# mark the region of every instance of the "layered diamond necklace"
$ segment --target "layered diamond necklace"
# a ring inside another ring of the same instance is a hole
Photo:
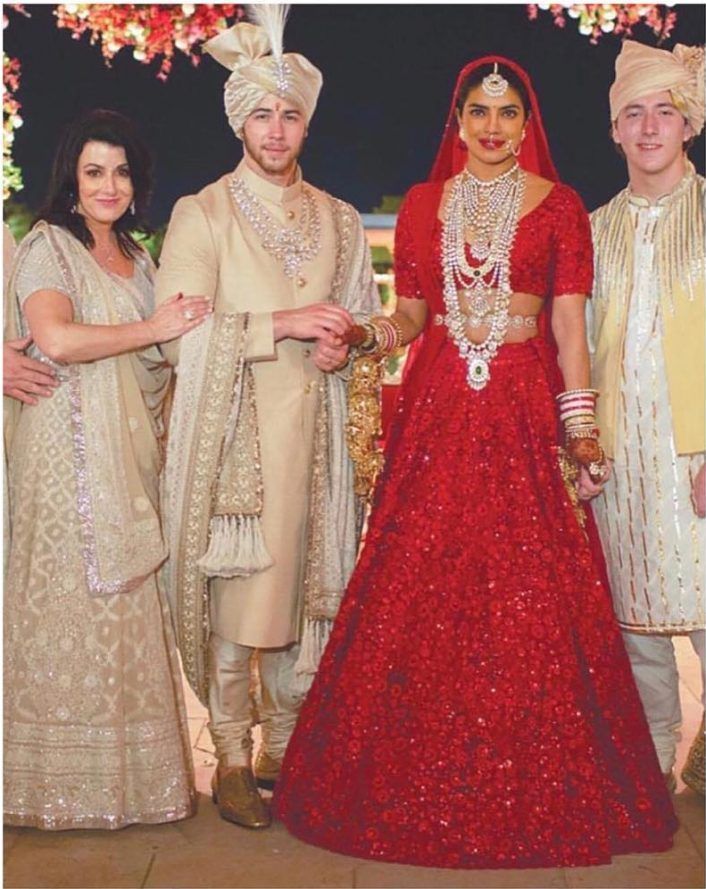
[[[259,236],[263,248],[283,264],[284,272],[287,277],[294,278],[299,274],[303,263],[314,258],[319,251],[321,242],[321,223],[320,216],[312,190],[303,183],[302,188],[302,208],[299,223],[296,227],[290,228],[282,225],[266,208],[240,177],[233,175],[229,181],[230,193],[236,205]]]
[[[444,212],[442,238],[442,261],[447,327],[468,367],[467,380],[472,389],[481,390],[490,379],[490,363],[503,341],[509,324],[510,284],[510,256],[525,192],[526,174],[516,163],[509,170],[492,180],[481,180],[465,170],[455,178]],[[469,340],[465,329],[467,324],[472,327],[489,326],[489,331],[484,340],[478,343]],[[470,253],[477,265],[469,264],[466,255],[466,232],[471,229]],[[459,300],[459,289],[463,292],[468,309],[464,311]]]

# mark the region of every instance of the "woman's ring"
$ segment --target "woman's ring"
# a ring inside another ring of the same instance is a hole
[[[589,474],[593,480],[601,482],[600,481],[604,479],[608,472],[608,468],[606,464],[600,463],[594,461],[589,464],[588,468]]]
[[[191,320],[195,317],[193,311],[187,309],[184,313],[184,316],[186,320]]]

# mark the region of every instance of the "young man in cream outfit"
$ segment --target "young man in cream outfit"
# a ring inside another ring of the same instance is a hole
[[[681,722],[677,668],[671,636],[687,635],[704,665],[704,559],[706,502],[704,392],[706,369],[704,338],[704,179],[696,174],[685,153],[691,139],[699,134],[704,124],[703,49],[678,45],[672,53],[626,40],[616,63],[616,78],[609,95],[614,140],[626,158],[630,185],[592,215],[596,273],[591,310],[594,343],[593,383],[602,392],[597,406],[602,445],[613,462],[612,479],[593,503],[609,571],[615,607],[665,780],[673,787],[677,731]],[[702,731],[695,744],[704,745]]]

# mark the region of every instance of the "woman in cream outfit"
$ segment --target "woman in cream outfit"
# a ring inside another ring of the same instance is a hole
[[[127,232],[140,226],[151,182],[149,156],[128,120],[112,112],[94,111],[67,128],[57,151],[47,201],[37,223],[18,248],[7,289],[6,339],[32,335],[30,355],[52,366],[60,384],[52,396],[22,407],[8,437],[11,539],[5,597],[4,822],[48,829],[119,828],[135,822],[164,822],[190,816],[194,805],[192,771],[176,652],[156,571],[166,555],[156,504],[160,464],[161,406],[170,375],[155,345],[199,325],[209,310],[204,299],[176,296],[152,314],[154,265]]]

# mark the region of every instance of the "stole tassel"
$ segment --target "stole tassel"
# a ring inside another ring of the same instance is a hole
[[[198,561],[198,565],[207,576],[229,578],[241,576],[246,577],[264,570],[274,564],[265,544],[259,516],[253,515],[215,515],[210,522],[210,536],[208,550]]]

